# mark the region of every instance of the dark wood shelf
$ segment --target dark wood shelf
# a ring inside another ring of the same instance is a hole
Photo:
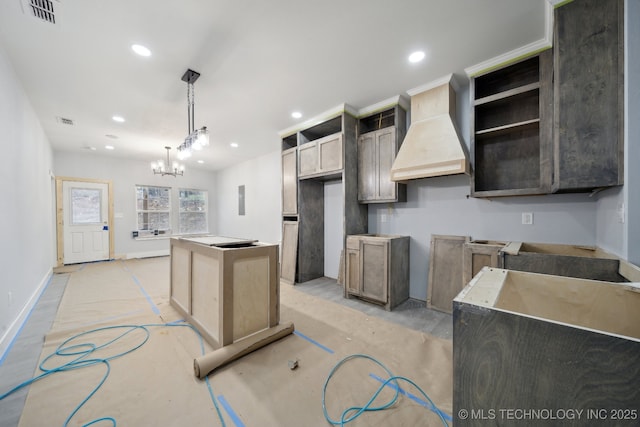
[[[530,91],[539,90],[540,86],[540,82],[536,82],[519,87],[502,92],[498,93],[475,100],[474,105],[477,106],[501,100],[519,95]]]
[[[533,129],[539,126],[540,120],[539,118],[534,119],[505,125],[477,131],[475,134],[477,137],[487,135],[496,136],[506,134],[516,131],[529,129]]]

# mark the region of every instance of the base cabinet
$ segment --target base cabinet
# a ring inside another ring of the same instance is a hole
[[[375,235],[352,235],[347,237],[346,252],[345,297],[356,296],[366,300],[384,305],[385,309],[391,310],[409,298],[409,236]]]

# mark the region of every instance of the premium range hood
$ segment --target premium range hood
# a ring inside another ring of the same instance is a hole
[[[391,181],[401,181],[422,178],[464,173],[469,174],[469,158],[467,148],[459,133],[456,123],[456,94],[452,86],[452,74],[433,83],[407,92],[411,97],[411,124],[394,162],[391,171]]]

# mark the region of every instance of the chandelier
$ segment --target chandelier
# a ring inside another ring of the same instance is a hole
[[[201,74],[188,68],[182,77],[182,81],[187,82],[188,120],[188,134],[183,143],[177,147],[178,153],[177,155],[178,159],[182,160],[191,156],[193,151],[197,151],[209,145],[209,133],[205,125],[199,129],[195,129],[194,122],[195,115],[194,106],[194,84]]]
[[[184,172],[184,165],[181,165],[176,162],[171,163],[170,158],[170,153],[171,147],[165,146],[166,152],[166,164],[161,160],[152,163],[151,166],[154,174],[159,174],[163,176],[168,175],[172,176],[177,177],[178,175],[183,176]]]

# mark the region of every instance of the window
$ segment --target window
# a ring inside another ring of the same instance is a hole
[[[144,235],[155,234],[171,234],[171,202],[170,197],[171,189],[168,187],[136,186],[136,198],[137,226],[138,230],[147,233],[140,233]]]
[[[179,189],[179,232],[182,234],[195,234],[208,232],[208,202],[207,191],[191,189]]]
[[[71,188],[70,198],[71,204],[71,221],[73,225],[97,224],[102,222],[101,212],[102,212],[102,192],[100,189],[82,188]]]

